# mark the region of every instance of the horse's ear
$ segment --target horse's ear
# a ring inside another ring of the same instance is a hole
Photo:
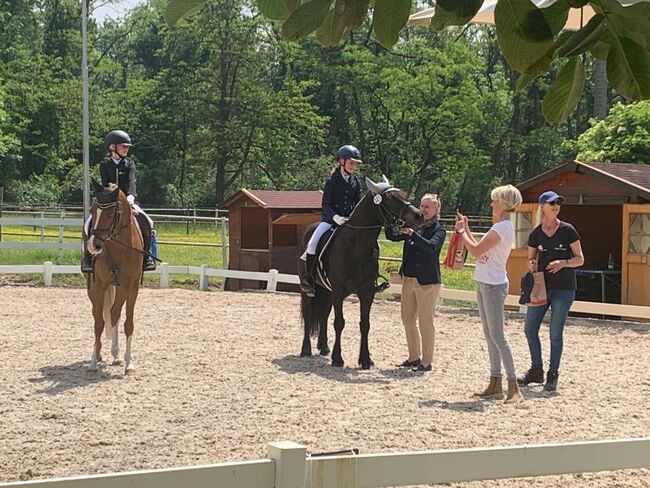
[[[111,192],[110,197],[110,201],[118,201],[120,189],[116,186],[114,190]]]
[[[102,185],[99,184],[95,179],[96,178],[91,178],[92,187],[95,194],[100,193],[103,189]]]
[[[381,190],[376,183],[375,183],[367,177],[365,179],[367,188],[375,195],[379,193],[380,193]]]
[[[383,182],[387,184],[388,185],[390,185],[390,183],[387,177],[383,174],[382,175]]]

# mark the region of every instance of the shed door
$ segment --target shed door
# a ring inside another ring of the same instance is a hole
[[[623,206],[622,259],[621,271],[622,275],[622,303],[633,305],[650,305],[650,205],[627,204]]]
[[[528,238],[536,223],[536,210],[538,206],[536,203],[525,203],[520,205],[511,217],[515,228],[515,242],[507,263],[507,269],[509,280],[509,294],[519,295],[520,291],[520,278],[527,270],[527,266]]]

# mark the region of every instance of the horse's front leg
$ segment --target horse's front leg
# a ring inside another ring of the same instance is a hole
[[[301,312],[304,328],[304,334],[301,348],[300,357],[307,357],[312,355],[311,344],[311,335],[313,316],[311,301],[313,299],[301,292]]]
[[[131,374],[135,372],[135,368],[132,359],[131,349],[132,347],[132,338],[134,330],[134,311],[137,295],[139,290],[137,282],[135,286],[131,289],[126,300],[126,318],[124,327],[126,338],[126,348],[124,360],[125,360],[125,374]]]
[[[358,363],[363,371],[371,368],[374,364],[370,357],[368,340],[370,325],[370,311],[374,298],[374,289],[369,289],[359,294],[360,304],[360,330],[361,336],[359,358]]]
[[[333,297],[333,304],[335,315],[334,323],[335,335],[335,341],[331,357],[333,366],[342,367],[345,365],[341,353],[341,337],[345,324],[343,313],[343,297],[336,296],[338,297]]]
[[[95,339],[93,351],[88,369],[92,371],[98,371],[98,363],[102,360],[101,355],[101,337],[104,327],[104,318],[103,314],[104,302],[104,292],[94,292],[95,299],[92,303],[92,312],[94,320],[94,333]]]

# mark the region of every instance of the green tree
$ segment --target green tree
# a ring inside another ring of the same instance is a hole
[[[631,163],[650,164],[650,102],[646,101],[627,105],[619,104],[613,107],[608,117],[601,121],[593,121],[592,127],[586,131],[570,146],[577,152],[577,159],[585,161],[597,161]]]

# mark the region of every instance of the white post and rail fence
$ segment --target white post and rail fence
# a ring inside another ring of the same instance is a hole
[[[0,488],[173,488],[180,486],[196,488],[230,487],[253,488],[366,488],[431,484],[586,473],[617,470],[650,468],[650,438],[646,438],[499,447],[440,450],[413,452],[311,456],[306,447],[289,441],[273,442],[267,445],[267,459],[190,467],[186,467],[7,483],[0,483]]]

